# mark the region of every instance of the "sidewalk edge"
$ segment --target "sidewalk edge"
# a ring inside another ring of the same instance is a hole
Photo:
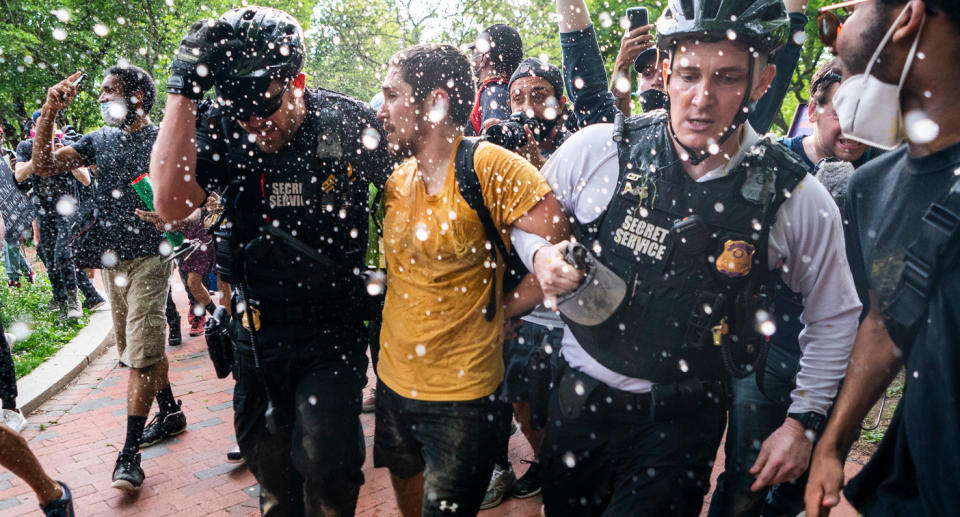
[[[69,342],[53,356],[49,358],[27,375],[17,381],[19,395],[17,399],[18,406],[24,415],[27,416],[60,391],[69,383],[108,347],[114,343],[110,306],[104,305],[98,310],[92,313],[88,324]]]

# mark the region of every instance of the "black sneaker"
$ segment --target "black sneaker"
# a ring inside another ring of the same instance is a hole
[[[244,460],[240,451],[239,446],[235,446],[234,448],[227,453],[226,457],[228,463],[242,463]]]
[[[113,474],[112,487],[129,492],[139,490],[143,483],[145,476],[140,464],[142,459],[140,453],[133,455],[127,455],[122,450],[118,457]]]
[[[521,499],[531,497],[541,492],[541,481],[538,461],[522,460],[520,462],[529,464],[529,467],[524,475],[519,478],[511,491],[510,495],[515,498]]]
[[[103,297],[98,294],[95,294],[85,298],[82,305],[84,309],[91,310],[91,311],[95,310],[107,302]]]
[[[75,517],[71,492],[66,484],[60,481],[56,481],[60,485],[63,492],[62,496],[58,499],[51,501],[44,505],[40,505],[41,509],[44,513],[45,517]]]
[[[175,321],[171,321],[169,324],[169,328],[168,341],[169,346],[179,346],[182,342],[182,338],[180,324],[180,317],[177,317]]]
[[[488,487],[480,507],[481,510],[489,509],[498,506],[511,491],[517,480],[511,465],[508,461],[506,470],[499,465],[495,465],[493,471]]]
[[[185,415],[181,409],[173,413],[165,414],[159,411],[153,419],[145,428],[141,440],[140,447],[148,447],[174,436],[181,434],[186,430],[187,426]],[[178,408],[182,405],[182,401],[178,401]]]

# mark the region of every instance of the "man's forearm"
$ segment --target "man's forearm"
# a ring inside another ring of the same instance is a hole
[[[41,110],[41,116],[36,120],[31,161],[33,162],[33,172],[39,176],[51,176],[55,174],[53,156],[54,151],[52,143],[54,122],[58,112],[45,106]]]
[[[33,160],[25,162],[17,163],[15,167],[15,171],[14,173],[15,179],[18,183],[26,180],[32,175],[34,170]]]
[[[855,340],[852,354],[844,383],[818,447],[832,454],[841,455],[853,438],[860,423],[895,376],[902,364],[901,356],[886,330],[881,318],[876,309],[876,302],[874,298],[871,311],[861,325]]]
[[[559,27],[560,32],[572,32],[582,30],[591,24],[589,13],[584,0],[557,0],[557,4]]]
[[[196,128],[197,104],[184,96],[172,94],[168,97],[164,118],[150,160],[150,170],[154,193],[154,206],[157,212],[164,220],[173,221],[187,218],[197,207],[193,198],[198,187],[196,181]]]

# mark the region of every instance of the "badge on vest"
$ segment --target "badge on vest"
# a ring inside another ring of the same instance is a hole
[[[338,134],[331,132],[324,132],[318,139],[316,150],[316,155],[318,159],[340,159],[343,155],[343,149]]]
[[[728,277],[733,278],[744,277],[750,273],[752,266],[752,260],[755,250],[754,246],[744,241],[737,240],[733,241],[729,240],[724,243],[724,249],[721,255],[716,261],[716,267],[718,271]]]

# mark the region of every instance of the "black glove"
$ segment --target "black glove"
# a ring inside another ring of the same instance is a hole
[[[186,37],[182,41],[175,55],[171,68],[171,75],[167,83],[167,92],[182,95],[192,100],[199,101],[205,92],[213,86],[217,58],[222,52],[223,43],[230,35],[230,26],[224,22],[205,20],[196,21],[190,28]]]

